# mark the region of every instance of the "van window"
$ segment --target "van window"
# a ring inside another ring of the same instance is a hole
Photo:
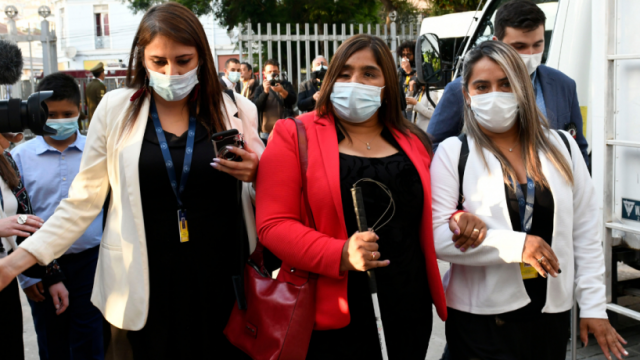
[[[535,0],[535,3],[542,9],[546,16],[545,29],[545,48],[542,61],[544,63],[546,62],[552,34],[555,23],[558,7],[558,1],[546,0]],[[479,35],[474,43],[476,45],[487,40],[491,40],[494,34],[494,29],[495,17],[498,7],[510,0],[499,0],[491,3],[482,19],[488,19],[479,25]]]

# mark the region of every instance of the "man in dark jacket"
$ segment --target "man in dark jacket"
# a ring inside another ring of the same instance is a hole
[[[300,84],[298,96],[298,110],[305,112],[313,111],[320,94],[319,93],[320,88],[328,67],[328,62],[321,54],[312,61],[312,71],[310,74],[310,79]]]
[[[259,113],[259,132],[261,137],[265,142],[272,130],[277,120],[286,118],[293,115],[293,107],[296,102],[297,97],[294,89],[291,83],[283,79],[280,75],[279,63],[274,59],[270,59],[265,62],[263,70],[264,81],[256,90],[252,100],[256,106]]]
[[[501,41],[510,45],[522,56],[531,76],[538,107],[548,120],[549,124],[552,129],[566,130],[574,136],[588,165],[587,143],[583,133],[583,121],[578,100],[575,81],[563,73],[540,63],[545,46],[544,29],[546,17],[543,11],[535,4],[529,1],[512,1],[502,5],[495,15],[495,35],[492,40]],[[461,77],[447,85],[428,126],[427,132],[432,136],[435,146],[446,138],[459,135],[464,123],[464,104]]]

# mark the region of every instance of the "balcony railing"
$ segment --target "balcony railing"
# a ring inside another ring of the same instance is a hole
[[[95,39],[95,48],[98,49],[109,49],[110,47],[110,37],[108,36],[96,36]]]

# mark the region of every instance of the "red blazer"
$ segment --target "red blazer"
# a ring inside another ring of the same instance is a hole
[[[317,285],[315,329],[320,330],[343,328],[350,323],[350,317],[347,299],[347,272],[339,272],[343,246],[349,237],[345,224],[340,189],[339,154],[335,124],[332,116],[320,117],[313,111],[299,117],[305,125],[308,141],[308,196],[317,231],[306,226],[301,189],[297,133],[295,123],[290,120],[279,120],[273,130],[272,138],[262,156],[258,170],[256,196],[258,236],[261,242],[284,262],[278,276],[281,281],[299,283],[300,278],[290,275],[291,267],[320,274]],[[431,189],[429,168],[431,159],[420,140],[412,134],[409,138],[392,130],[399,144],[415,166],[421,178],[425,196],[420,237],[421,245],[425,258],[430,291],[439,316],[444,321],[447,316],[446,303],[434,247],[432,223]]]

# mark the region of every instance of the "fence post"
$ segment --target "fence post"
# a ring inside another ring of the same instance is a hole
[[[246,61],[250,64],[254,63],[253,62],[253,31],[251,23],[248,23],[247,38],[248,56],[247,54],[248,60]]]
[[[396,25],[395,21],[397,17],[397,11],[393,11],[389,14],[389,18],[391,22],[390,27],[390,35],[391,51],[395,54],[397,47]],[[397,56],[393,56],[395,63],[397,67]]]
[[[239,23],[238,25],[238,29],[239,33],[238,34],[239,54],[239,60],[241,64],[243,61],[242,52],[243,54],[243,38],[242,34],[243,30],[243,26],[242,23]]]
[[[263,41],[262,43],[261,24],[259,23],[257,24],[258,28],[258,51],[259,49],[258,60],[259,68],[258,70],[260,83],[262,83],[263,79],[262,63],[262,59],[263,55],[262,49]],[[255,72],[255,68],[253,71]]]

